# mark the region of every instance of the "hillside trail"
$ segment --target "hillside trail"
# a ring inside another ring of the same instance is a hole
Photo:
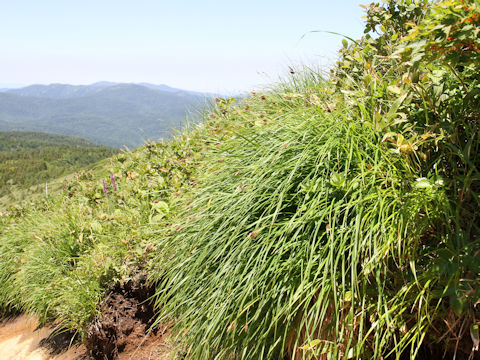
[[[87,348],[83,345],[78,345],[70,346],[69,341],[63,341],[59,343],[52,344],[47,341],[53,330],[48,327],[39,327],[39,323],[35,318],[25,315],[0,322],[0,360],[82,360],[93,359],[87,353]],[[117,360],[127,360],[131,359],[140,360],[148,360],[152,359],[161,360],[166,360],[171,358],[172,352],[172,348],[166,339],[167,333],[163,332],[155,335],[148,335],[141,338],[136,337],[127,343],[125,349],[114,358]]]
[[[46,339],[53,330],[47,327],[39,328],[38,323],[34,318],[25,315],[15,318],[3,321],[0,325],[0,359],[5,360],[68,360],[78,358],[81,352],[86,350],[81,347],[72,347],[62,354],[56,355],[51,355],[49,349],[42,346],[42,340]]]

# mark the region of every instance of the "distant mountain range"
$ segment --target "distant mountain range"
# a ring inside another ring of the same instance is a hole
[[[12,89],[8,88],[0,89],[0,91],[23,96],[49,98],[70,98],[81,97],[95,94],[106,88],[121,85],[142,86],[153,90],[174,93],[186,93],[199,96],[214,96],[215,94],[192,91],[175,88],[162,84],[158,85],[149,83],[119,83],[104,81],[86,85],[53,84],[45,85],[32,85],[20,88],[16,88]]]
[[[145,83],[137,84],[130,84],[106,82],[101,82],[88,85],[71,85],[65,84],[33,85],[17,89],[0,89],[0,131],[18,130],[23,131],[37,131],[49,133],[82,137],[95,143],[118,147],[126,146],[130,148],[140,146],[147,140],[157,140],[169,137],[175,129],[183,125],[187,117],[191,120],[195,120],[197,113],[208,104],[213,94],[182,90],[163,85],[157,85]]]

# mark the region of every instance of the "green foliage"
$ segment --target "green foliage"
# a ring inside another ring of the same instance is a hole
[[[403,50],[411,50],[413,54],[409,54],[413,60],[434,61],[439,59],[441,64],[447,63],[453,66],[465,65],[465,66],[478,64],[480,49],[480,5],[475,1],[465,1],[444,1],[435,3],[432,7],[428,17],[418,25],[414,23],[410,24],[412,28],[402,41],[407,43]]]
[[[0,197],[18,189],[25,189],[35,185],[42,184],[56,178],[73,172],[114,154],[116,150],[108,147],[96,145],[86,140],[72,137],[40,133],[22,132],[0,132]]]
[[[186,339],[188,359],[233,357],[245,359],[278,359],[287,354],[309,358],[328,352],[340,357],[352,352],[359,356],[378,354],[374,346],[390,346],[388,328],[393,322],[403,327],[419,314],[405,316],[409,308],[431,296],[417,287],[409,259],[413,256],[411,246],[434,224],[449,215],[444,190],[440,184],[419,187],[418,174],[412,170],[405,155],[390,152],[379,133],[370,124],[356,121],[355,112],[340,103],[329,112],[328,82],[317,83],[317,88],[300,89],[297,83],[269,95],[247,100],[245,108],[237,108],[223,114],[227,122],[237,118],[254,119],[257,113],[266,121],[247,122],[226,144],[210,154],[211,165],[180,220],[160,243],[157,260],[159,284],[158,305],[165,319],[176,319],[179,333],[188,329]],[[307,351],[301,347],[320,337],[339,346],[313,346]],[[396,263],[404,275],[392,278],[390,266]],[[402,346],[421,339],[398,340]],[[354,343],[353,338],[364,338],[367,344]],[[374,321],[378,324],[374,335],[369,328]],[[411,284],[403,288],[406,278]]]
[[[173,212],[177,197],[187,188],[195,185],[193,177],[206,149],[219,143],[224,136],[228,136],[227,128],[213,119],[203,126],[193,128],[169,143],[149,143],[135,151],[119,153],[108,163],[96,168],[77,173],[66,182],[60,192],[51,194],[50,198],[12,207],[0,213],[0,308],[5,315],[15,310],[37,315],[42,322],[57,322],[65,329],[76,331],[83,336],[89,322],[97,313],[99,304],[107,291],[122,281],[127,281],[139,271],[143,271],[155,248],[155,242],[151,239],[159,230],[159,223]]]
[[[421,348],[433,357],[461,353],[467,356],[476,352],[475,333],[480,315],[475,307],[480,299],[478,257],[480,249],[479,188],[478,91],[477,30],[478,4],[455,1],[435,2],[405,0],[367,6],[366,37],[345,46],[330,81],[323,81],[311,71],[293,79],[290,84],[274,88],[270,94],[252,98],[226,112],[220,106],[216,115],[229,121],[241,117],[254,122],[236,131],[236,136],[208,155],[211,166],[202,171],[201,184],[188,198],[181,217],[159,242],[157,302],[161,320],[176,320],[175,330],[183,337],[187,359],[214,358],[263,359],[294,358],[416,358]]]
[[[111,175],[106,171],[107,192],[102,191],[102,181],[99,175],[105,174],[105,170],[80,173],[66,185],[63,193],[55,194],[47,200],[25,208],[13,208],[2,214],[3,224],[0,249],[0,298],[3,311],[20,310],[36,314],[44,321],[61,321],[63,326],[82,333],[89,321],[96,313],[98,304],[109,287],[137,271],[145,250],[145,242],[153,230],[148,225],[154,204],[171,196],[170,182],[159,184],[157,170],[152,168],[153,161],[166,172],[165,177],[169,178],[171,162],[179,159],[170,157],[177,144],[173,143],[169,145],[151,144],[133,153],[119,153],[109,167]],[[176,176],[181,177],[183,168],[179,166]],[[112,187],[115,181],[116,190]]]
[[[108,170],[82,173],[65,187],[65,194],[27,208],[17,207],[0,216],[0,302],[4,309],[23,310],[41,315],[44,320],[62,321],[65,327],[81,331],[94,314],[103,295],[114,283],[124,281],[137,271],[147,269],[156,286],[157,322],[172,322],[185,359],[357,359],[415,358],[421,353],[430,358],[477,356],[479,338],[480,264],[480,170],[478,128],[478,6],[477,2],[398,0],[368,6],[365,37],[357,42],[346,42],[329,80],[309,69],[264,93],[253,93],[245,100],[216,99],[215,111],[205,116],[205,123],[166,144],[148,144],[139,150],[118,154]]]
[[[370,85],[367,91],[362,83],[352,81],[347,74],[340,76],[339,87],[348,86],[356,91],[362,91],[367,101],[358,105],[359,112],[365,109],[383,135],[396,151],[403,152],[430,183],[440,180],[447,190],[448,203],[454,213],[444,223],[435,225],[436,238],[442,239],[431,262],[422,270],[435,282],[440,278],[436,288],[430,291],[442,302],[437,309],[439,319],[449,314],[448,330],[434,320],[432,327],[440,326],[447,332],[461,332],[460,325],[465,328],[477,318],[475,307],[480,295],[476,289],[479,279],[478,270],[472,264],[478,262],[477,250],[479,237],[479,223],[480,161],[477,155],[480,145],[478,138],[479,71],[478,52],[480,42],[479,3],[474,1],[441,1],[432,3],[403,1],[396,7],[403,10],[407,5],[416,17],[404,22],[409,31],[395,41],[389,49],[382,46],[386,37],[396,30],[394,23],[397,13],[380,6],[379,13],[388,13],[389,20],[384,22],[382,32],[377,39],[367,38],[363,48],[352,47],[348,52],[362,51],[363,57],[356,65]],[[386,118],[377,115],[382,112],[377,103],[385,102],[392,104]],[[368,101],[375,105],[368,108]]]

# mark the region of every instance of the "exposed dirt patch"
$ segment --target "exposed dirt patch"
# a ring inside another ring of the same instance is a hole
[[[52,333],[52,329],[45,327],[38,328],[38,323],[35,318],[24,315],[18,317],[5,320],[0,322],[0,360],[102,360],[106,358],[101,355],[97,358],[89,356],[85,345],[71,344],[72,337],[67,333],[59,334]],[[123,352],[119,353],[116,360],[170,360],[173,353],[173,349],[168,339],[168,330],[160,328],[157,332],[135,337],[129,337]]]
[[[129,342],[124,352],[119,354],[118,360],[168,360],[172,359],[172,355],[174,352],[172,345],[169,341],[168,338],[169,333],[167,329],[160,329],[155,334],[151,333],[144,337],[136,339],[136,343],[133,341]]]
[[[57,347],[54,354],[51,353],[53,343],[44,339],[52,339],[56,337],[52,335],[52,329],[45,327],[39,328],[37,320],[34,317],[23,315],[15,318],[5,320],[0,323],[0,359],[5,360],[76,360],[85,359],[84,355],[86,351],[83,346],[73,346],[69,348],[70,341],[59,353]]]
[[[85,344],[75,343],[72,332],[57,333],[47,327],[40,327],[35,318],[24,315],[0,322],[0,360],[132,360],[170,360],[174,351],[173,347],[168,339],[169,327],[158,327],[153,331],[149,331],[154,317],[153,306],[148,300],[153,294],[153,288],[146,286],[143,278],[139,276],[133,280],[118,286],[110,292],[102,302],[100,308],[100,315],[92,321],[89,327]]]
[[[151,347],[157,342],[161,343],[166,329],[158,329],[146,336],[154,316],[153,306],[148,300],[153,294],[153,288],[146,286],[143,277],[136,278],[116,287],[102,302],[100,308],[100,315],[94,319],[88,329],[86,346],[90,356],[99,360],[129,359],[128,354],[139,352]],[[135,355],[135,359],[139,360],[139,356]]]

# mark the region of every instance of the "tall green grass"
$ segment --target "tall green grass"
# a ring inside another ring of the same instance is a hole
[[[235,137],[209,156],[211,166],[182,214],[183,218],[161,242],[158,258],[158,282],[157,305],[161,315],[159,321],[174,319],[178,333],[183,335],[188,359],[278,359],[288,355],[293,358],[314,358],[329,353],[328,357],[377,356],[392,351],[398,355],[407,347],[415,354],[429,324],[429,284],[418,281],[417,259],[427,256],[430,250],[420,245],[426,233],[450,214],[441,185],[419,186],[421,174],[412,167],[408,157],[391,152],[371,123],[360,122],[347,104],[337,104],[337,110],[327,112],[329,84],[318,79],[312,87],[312,72],[306,76],[309,84],[302,89],[300,78],[272,93],[247,100],[249,110],[239,107],[226,116],[237,117],[246,112],[260,113],[266,108],[273,107],[280,112],[274,118],[237,132]]]
[[[158,222],[169,213],[169,199],[188,185],[195,164],[201,156],[198,150],[205,144],[191,140],[195,137],[193,129],[188,135],[180,136],[170,143],[149,144],[132,152],[122,153],[92,171],[85,171],[72,176],[63,184],[63,188],[46,198],[10,208],[1,214],[0,243],[0,308],[5,316],[13,312],[24,312],[36,315],[42,323],[53,322],[61,328],[77,332],[83,337],[89,323],[98,312],[99,305],[105,294],[117,284],[126,281],[142,269],[153,246],[150,240]]]
[[[126,254],[132,250],[128,244],[119,240],[129,235],[124,225],[119,229],[120,221],[114,219],[101,223],[97,213],[86,201],[63,199],[57,200],[46,201],[43,208],[31,209],[4,230],[0,247],[0,302],[5,312],[20,311],[37,315],[42,322],[61,322],[61,326],[69,330],[82,332],[89,320],[96,314],[98,305],[105,291],[111,282],[129,274],[128,265],[134,265],[135,258]]]
[[[415,1],[401,0],[369,5],[366,9],[366,36],[357,42],[346,43],[329,82],[313,70],[299,74],[265,94],[257,94],[232,109],[219,108],[217,115],[228,122],[239,118],[251,120],[222,145],[207,155],[208,165],[198,179],[200,185],[183,199],[184,205],[176,222],[159,240],[156,262],[158,321],[173,321],[187,359],[295,359],[457,357],[474,357],[479,346],[480,253],[479,198],[478,116],[478,66],[480,10],[476,1]]]

